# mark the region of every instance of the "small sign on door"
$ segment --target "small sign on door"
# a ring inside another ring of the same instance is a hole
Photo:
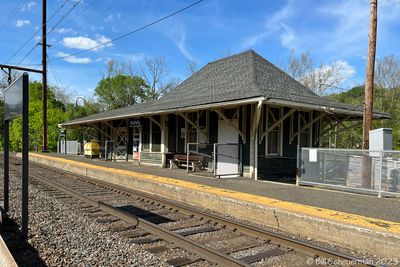
[[[309,149],[309,162],[317,162],[317,149]]]

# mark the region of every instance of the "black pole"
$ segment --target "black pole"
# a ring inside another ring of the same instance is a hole
[[[3,187],[4,193],[3,198],[4,208],[4,212],[8,212],[9,210],[9,120],[4,120],[3,139],[4,137],[4,169],[3,173],[4,177],[4,189]]]
[[[47,6],[46,0],[42,0],[42,66],[43,70],[42,75],[42,121],[43,125],[42,132],[42,152],[48,152],[47,135],[47,129],[48,125],[47,120],[47,39],[46,37],[47,33],[46,22],[47,20],[46,15],[47,9],[46,4]]]
[[[28,197],[29,175],[28,171],[29,157],[29,98],[29,94],[28,90],[29,82],[28,74],[24,72],[23,77],[23,94],[22,117],[22,234],[24,237],[28,237],[28,201],[29,201]]]

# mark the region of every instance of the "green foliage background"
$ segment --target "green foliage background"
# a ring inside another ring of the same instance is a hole
[[[29,122],[30,130],[29,128],[30,149],[34,150],[41,147],[42,133],[42,118],[41,83],[37,82],[32,82],[29,86]],[[54,89],[50,87],[48,91],[48,146],[50,150],[55,150],[57,145],[58,128],[58,124],[68,119],[67,115],[65,112],[65,106],[61,101],[57,100],[54,93]],[[11,122],[10,127],[10,149],[13,151],[20,151],[22,146],[22,121],[20,117]]]
[[[391,114],[391,119],[381,120],[373,120],[373,129],[380,128],[393,128],[393,149],[398,150],[400,149],[400,112],[398,103],[400,98],[400,88],[384,89],[376,86],[374,92],[374,110]],[[326,97],[336,101],[354,105],[354,106],[363,107],[364,95],[364,86],[357,86],[348,91],[336,94],[332,94]],[[354,129],[343,132],[338,135],[338,147],[343,148],[360,148],[362,143],[362,127],[358,127]],[[346,124],[349,125],[348,121]]]

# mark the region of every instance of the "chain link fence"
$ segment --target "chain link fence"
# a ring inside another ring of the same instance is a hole
[[[400,151],[378,151],[339,149],[307,148],[301,148],[299,161],[300,167],[299,185],[314,185],[364,193],[375,194],[379,196],[385,195],[400,196]]]
[[[80,142],[76,141],[68,141],[62,140],[57,143],[57,153],[62,154],[68,154],[77,155],[82,154],[82,147]]]

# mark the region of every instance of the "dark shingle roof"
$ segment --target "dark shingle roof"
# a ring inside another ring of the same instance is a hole
[[[105,120],[113,118],[133,116],[146,113],[150,114],[171,110],[209,104],[229,102],[260,97],[267,99],[282,100],[296,103],[322,106],[330,108],[336,108],[351,112],[362,113],[362,109],[349,105],[328,100],[319,96],[252,50],[249,50],[244,52],[209,63],[180,84],[173,91],[157,101],[139,104],[97,114],[67,122],[63,125],[70,125],[93,121]],[[381,114],[384,118],[386,114]]]

